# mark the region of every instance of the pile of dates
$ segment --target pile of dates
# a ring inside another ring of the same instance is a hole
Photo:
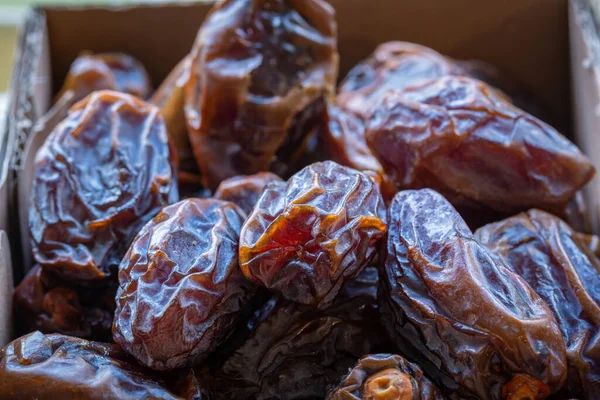
[[[83,54],[75,61],[56,101],[72,105],[37,153],[29,212],[29,232],[35,264],[14,292],[15,324],[19,337],[0,351],[0,399],[300,399],[361,400],[476,399],[487,400],[600,399],[600,239],[591,233],[581,189],[594,177],[595,169],[580,149],[545,121],[542,107],[494,68],[481,62],[457,61],[414,43],[386,42],[350,71],[338,86],[337,28],[334,9],[323,0],[224,0],[217,3],[201,27],[193,48],[156,91],[140,62],[125,54]]]

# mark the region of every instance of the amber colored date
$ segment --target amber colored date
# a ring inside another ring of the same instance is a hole
[[[421,365],[437,383],[458,396],[477,396],[482,399],[499,399],[504,386],[510,387],[526,378],[531,384],[530,398],[542,398],[545,393],[557,391],[563,384],[566,373],[566,353],[559,326],[550,309],[522,278],[509,270],[502,260],[477,241],[461,217],[446,199],[433,190],[425,189],[416,191],[404,191],[397,194],[389,208],[389,223],[387,240],[381,259],[380,269],[382,314],[391,337],[396,339],[400,349],[411,348],[427,362]]]
[[[367,124],[366,141],[398,189],[432,188],[443,194],[456,206],[484,207],[501,212],[518,212],[533,206],[551,210],[562,209],[575,193],[593,177],[594,169],[591,163],[574,145],[548,125],[511,105],[493,89],[482,82],[463,77],[445,77],[400,91],[388,92],[374,109]]]
[[[39,400],[80,399],[90,400],[113,399],[129,400],[140,399],[152,399],[175,400],[183,398],[170,393],[161,381],[149,377],[143,369],[135,365],[117,345],[100,343],[57,334],[45,335],[39,332],[34,332],[12,342],[0,352],[0,399],[35,399]]]
[[[244,278],[239,268],[237,251],[240,231],[244,216],[235,204],[213,199],[188,199],[165,208],[139,232],[119,268],[119,287],[116,297],[117,305],[113,328],[114,339],[141,364],[156,370],[163,370],[193,365],[203,360],[211,352],[231,333],[237,320],[237,315],[249,299],[253,291],[252,285]]]
[[[83,53],[73,62],[61,90],[56,97],[56,99],[63,97],[68,91],[73,93],[73,103],[81,100],[93,92],[100,90],[111,90],[132,95],[142,99],[147,99],[152,91],[152,86],[149,76],[144,67],[140,62],[131,56],[120,53],[101,53],[97,54]]]
[[[111,283],[97,287],[77,287],[48,276],[40,266],[36,265],[16,288],[14,294],[14,307],[16,320],[29,332],[39,330],[44,333],[58,333],[88,339],[103,341],[110,341],[112,337],[111,329],[113,317],[116,286]]]
[[[424,400],[443,400],[444,397],[434,384],[426,377],[418,365],[409,362],[399,355],[385,354],[373,354],[363,356],[341,381],[341,383],[328,394],[327,400],[411,400],[415,399]]]
[[[538,210],[532,210],[481,228],[476,233],[476,238],[504,260],[506,265],[525,280],[548,305],[553,312],[559,324],[567,348],[568,378],[562,394],[590,399],[600,398],[600,262],[584,243],[579,241],[579,235],[564,222],[551,214]]]
[[[164,206],[178,200],[175,162],[177,157],[170,148],[164,122],[157,108],[130,95],[107,91],[94,93],[72,107],[66,119],[57,125],[36,155],[29,216],[29,228],[34,258],[42,267],[67,280],[76,281],[102,280],[113,273],[138,230]]]
[[[239,206],[247,215],[250,215],[255,205],[258,201],[263,191],[268,184],[272,182],[280,182],[283,180],[278,176],[269,172],[261,172],[253,175],[243,176],[239,176],[227,179],[222,182],[214,193],[214,198],[232,202]]]
[[[385,206],[378,187],[369,176],[361,172],[327,161],[310,165],[296,174],[287,182],[274,182],[267,186],[251,214],[245,222],[240,235],[240,266],[246,278],[280,294],[289,300],[321,307],[330,304],[344,283],[356,277],[375,255],[377,242],[386,232]]]
[[[324,99],[333,94],[338,69],[337,36],[334,9],[322,0],[293,1],[289,0],[226,0],[216,4],[199,31],[192,53],[191,75],[186,88],[185,109],[191,143],[206,186],[213,191],[222,180],[235,176],[269,170],[272,163],[279,160],[291,163],[306,140],[306,136],[325,121]]]

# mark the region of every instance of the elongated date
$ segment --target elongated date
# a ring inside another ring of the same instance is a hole
[[[532,210],[499,222],[482,227],[476,233],[476,238],[504,260],[506,265],[514,272],[521,276],[551,308],[559,324],[567,348],[568,378],[562,394],[590,399],[600,398],[600,262],[585,244],[580,241],[580,236],[561,219],[540,210]]]
[[[540,399],[561,388],[566,376],[566,352],[559,325],[547,305],[522,278],[509,270],[502,260],[477,241],[465,222],[446,199],[433,190],[424,189],[416,191],[404,191],[397,194],[389,208],[389,229],[380,264],[381,291],[380,298],[385,324],[400,348],[409,347],[426,362],[421,365],[439,385],[460,396],[477,396],[482,399],[521,399],[524,391],[532,399]]]

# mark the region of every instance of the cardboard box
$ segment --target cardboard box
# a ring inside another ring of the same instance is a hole
[[[458,59],[480,59],[492,64],[535,96],[554,118],[551,122],[569,137],[573,132],[588,153],[600,167],[598,130],[600,123],[597,56],[598,40],[592,24],[588,3],[583,0],[508,0],[493,2],[474,0],[329,0],[337,10],[339,31],[339,50],[341,57],[341,77],[359,61],[369,55],[378,44],[390,40],[403,40],[423,44]],[[115,8],[39,8],[29,13],[19,45],[10,95],[5,163],[0,173],[5,179],[0,182],[0,199],[0,227],[8,230],[11,243],[15,278],[20,278],[31,265],[27,228],[28,204],[34,154],[48,133],[47,122],[61,118],[66,109],[58,103],[48,114],[52,95],[60,87],[71,63],[81,51],[122,51],[137,57],[147,68],[155,84],[159,84],[190,49],[200,24],[210,8],[209,4],[170,4]],[[0,318],[7,318],[6,310],[1,311],[8,298],[7,292],[0,290]],[[7,279],[1,268],[10,268],[0,253],[0,279]],[[594,225],[598,227],[597,198],[594,195]],[[11,218],[7,221],[6,198]],[[592,189],[598,193],[598,179]]]

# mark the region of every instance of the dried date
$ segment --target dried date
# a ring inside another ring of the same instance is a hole
[[[216,4],[202,26],[191,54],[192,62],[190,78],[185,89],[185,110],[191,143],[206,186],[213,191],[222,180],[242,174],[251,174],[268,170],[273,161],[282,160],[292,163],[308,134],[325,121],[324,99],[333,94],[338,69],[337,36],[334,9],[322,0],[295,1],[291,0],[226,0]]]
[[[433,188],[446,196],[455,206],[490,209],[510,213],[534,207],[550,210],[562,210],[575,193],[594,176],[594,167],[578,148],[548,125],[513,106],[487,84],[464,77],[445,77],[400,91],[388,92],[374,108],[367,124],[366,138],[370,148],[399,189]]]
[[[97,287],[80,287],[68,285],[53,278],[37,264],[16,288],[14,294],[14,306],[16,319],[27,332],[38,330],[44,333],[57,333],[89,339],[104,341],[110,341],[112,337],[111,331],[114,309],[114,300],[116,289],[111,283]]]
[[[327,400],[411,400],[415,399],[424,400],[443,400],[444,397],[434,384],[425,376],[419,366],[409,362],[399,355],[383,354],[375,354],[362,357],[343,379],[339,385],[328,394]]]
[[[144,67],[140,62],[131,56],[120,53],[101,53],[97,54],[83,53],[73,62],[60,92],[56,97],[57,100],[64,96],[69,92],[73,93],[72,103],[82,100],[94,91],[103,90],[111,90],[132,95],[142,99],[147,99],[152,91],[152,86],[149,76]]]
[[[237,320],[237,315],[247,302],[253,291],[252,286],[243,276],[239,268],[237,251],[240,231],[244,214],[232,203],[211,199],[188,199],[165,208],[142,229],[134,241],[119,268],[119,285],[113,330],[114,339],[141,364],[156,370],[163,370],[192,365],[201,361],[231,333]]]
[[[467,225],[448,201],[435,191],[424,189],[416,191],[404,191],[397,194],[389,208],[389,224],[387,240],[381,259],[380,270],[380,298],[384,323],[401,349],[410,349],[425,361],[421,365],[438,384],[456,396],[477,396],[482,399],[500,399],[504,390],[503,399],[523,399],[510,391],[516,388],[525,389],[530,399],[541,399],[561,388],[566,376],[566,353],[559,326],[550,309],[522,278],[510,271],[501,260],[476,240]]]
[[[233,202],[237,205],[248,215],[251,213],[255,205],[258,201],[265,187],[271,182],[280,182],[283,180],[278,176],[269,172],[261,172],[256,174],[247,176],[239,176],[227,179],[221,183],[215,192],[214,197],[221,200]]]
[[[344,283],[356,277],[375,255],[377,241],[385,234],[385,206],[378,186],[368,175],[330,161],[310,165],[296,174],[287,182],[273,182],[268,185],[242,228],[239,251],[241,269],[248,279],[278,293],[289,300],[321,307],[330,304]]]
[[[150,378],[144,370],[132,363],[117,345],[100,343],[57,334],[44,335],[38,331],[15,340],[0,351],[0,399],[35,399],[39,400],[74,399],[129,399],[133,400],[145,398],[171,400],[183,399],[171,393],[160,380]]]
[[[568,376],[563,395],[578,396],[588,399],[600,398],[600,262],[584,243],[580,242],[578,234],[559,218],[539,210],[531,210],[527,212],[481,228],[476,233],[476,238],[504,260],[506,265],[514,272],[522,277],[548,305],[553,312],[560,326],[567,350]]]
[[[164,206],[178,200],[175,162],[177,157],[170,148],[164,122],[157,108],[130,95],[107,91],[94,93],[72,107],[66,119],[57,125],[36,155],[34,176],[29,214],[29,227],[34,259],[45,269],[70,281],[88,281],[101,280],[113,274],[129,244],[139,229]]]

